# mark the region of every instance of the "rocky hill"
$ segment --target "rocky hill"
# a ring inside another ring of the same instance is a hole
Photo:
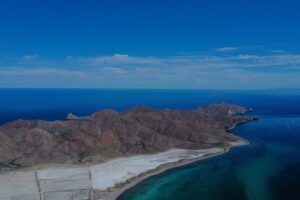
[[[241,122],[245,122],[254,118],[239,116],[238,114],[244,113],[248,110],[240,106],[225,104],[214,104],[206,107],[200,108],[193,110],[162,110],[145,107],[136,107],[123,112],[117,112],[113,110],[102,110],[94,113],[85,120],[46,121],[40,120],[17,120],[0,126],[0,168],[6,168],[32,166],[37,164],[50,163],[73,163],[100,162],[115,157],[125,156],[137,154],[145,154],[158,152],[173,148],[198,149],[213,147],[224,147],[229,146],[234,142],[240,141],[240,138],[225,131],[230,128],[235,124]]]

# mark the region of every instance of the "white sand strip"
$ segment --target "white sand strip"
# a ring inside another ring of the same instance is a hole
[[[89,166],[73,167],[66,167],[41,169],[37,171],[31,170],[13,172],[2,174],[0,174],[0,200],[23,200],[28,199],[33,200],[42,198],[45,200],[65,200],[77,198],[78,199],[89,199],[89,195],[93,194],[93,190],[97,190],[106,191],[110,188],[112,188],[119,184],[125,183],[129,180],[141,174],[157,168],[160,166],[184,160],[200,159],[204,156],[225,152],[223,148],[211,148],[210,149],[198,150],[173,149],[165,152],[149,155],[141,155],[123,158],[119,158],[113,159],[104,163]]]
[[[58,179],[73,180],[80,179],[89,178],[89,168],[87,167],[81,167],[79,168],[59,168],[47,169],[39,170],[37,174],[38,174],[38,179],[40,180],[47,179],[45,180],[54,179]]]
[[[220,148],[210,148],[212,149],[200,150],[191,150],[175,149],[160,153],[152,155],[145,155],[114,159],[105,163],[97,165],[91,166],[92,180],[92,188],[99,190],[106,190],[109,188],[113,187],[117,184],[124,183],[128,180],[139,175],[139,174],[155,169],[160,166],[165,164],[170,163],[176,162],[182,160],[186,160],[200,158],[208,154],[213,154],[225,151]]]

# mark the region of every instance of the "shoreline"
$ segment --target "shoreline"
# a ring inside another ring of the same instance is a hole
[[[139,175],[131,179],[128,183],[124,183],[124,186],[120,188],[114,188],[109,191],[103,191],[95,190],[95,195],[103,198],[107,198],[109,200],[118,200],[121,196],[123,194],[133,187],[134,187],[141,182],[148,179],[152,177],[163,173],[169,170],[174,169],[191,164],[206,159],[222,155],[230,151],[230,149],[235,147],[247,145],[251,144],[247,141],[247,140],[240,138],[241,140],[240,142],[228,147],[224,149],[224,151],[218,153],[205,155],[202,157],[194,159],[177,161],[177,162],[165,164],[160,166],[155,169],[149,171]],[[239,124],[238,122],[235,126]]]
[[[242,120],[235,123],[224,131],[235,136],[236,140],[231,142],[224,147],[218,147],[219,151],[211,151],[215,148],[208,149],[194,150],[195,151],[199,151],[203,150],[202,154],[198,157],[180,157],[180,152],[178,159],[169,159],[173,162],[166,162],[160,161],[158,155],[155,155],[155,160],[148,160],[151,167],[153,161],[162,162],[162,164],[144,171],[137,172],[126,171],[126,164],[122,174],[117,173],[117,178],[125,180],[123,181],[115,182],[115,185],[111,185],[115,180],[115,173],[112,168],[116,164],[116,166],[121,167],[118,162],[116,162],[125,158],[118,158],[110,160],[105,163],[97,164],[103,166],[98,168],[94,168],[91,165],[83,164],[79,167],[72,167],[72,165],[68,169],[68,164],[64,164],[64,166],[59,165],[55,167],[49,165],[45,168],[43,166],[36,166],[18,171],[22,174],[23,183],[28,182],[29,181],[33,184],[31,190],[33,195],[41,195],[42,197],[33,199],[44,199],[44,195],[54,195],[54,199],[64,199],[66,198],[56,198],[62,195],[69,195],[73,196],[82,195],[92,200],[102,199],[111,200],[117,200],[126,192],[141,182],[155,176],[163,173],[169,170],[174,169],[191,164],[206,159],[224,154],[230,151],[231,147],[232,148],[251,144],[245,139],[237,136],[230,132],[233,129],[239,124],[254,120],[255,118],[248,120]],[[189,150],[187,149],[172,149],[165,152],[159,153],[164,155],[169,151],[174,151],[178,153],[178,150]],[[99,177],[103,177],[103,173],[105,182],[99,185]],[[63,185],[64,181],[70,181],[71,185],[74,183],[74,186]],[[127,158],[134,162],[136,162],[132,158],[137,156]],[[5,180],[5,174],[0,173],[0,174],[4,175],[1,179]],[[154,155],[140,155],[148,157]],[[25,188],[29,186],[27,183],[23,187]],[[168,159],[168,156],[166,157],[162,157],[162,159]],[[132,168],[136,169],[133,162]],[[4,187],[2,193],[6,193]],[[63,170],[56,172],[52,170]],[[61,189],[62,186],[67,189]],[[124,164],[123,160],[120,164]],[[109,165],[104,166],[104,165],[109,163]],[[66,178],[63,180],[60,178]],[[126,174],[123,173],[125,170]],[[135,175],[131,173],[136,173]]]
[[[95,166],[69,167],[63,166],[57,167],[51,166],[41,169],[26,169],[0,174],[0,198],[8,199],[13,196],[16,200],[21,200],[24,195],[33,200],[50,199],[69,199],[70,195],[79,199],[83,199],[98,200],[102,199],[109,200],[116,200],[124,193],[141,182],[153,176],[161,174],[171,169],[174,169],[194,163],[198,161],[221,155],[228,152],[233,147],[249,144],[243,140],[236,141],[223,148],[212,148],[200,150],[173,149],[162,153],[149,156],[143,156],[118,159],[105,163],[109,165],[100,164]],[[145,158],[148,163],[153,166],[153,161],[157,166],[152,168],[148,166],[149,170],[139,171],[137,167]],[[120,174],[115,174],[119,169],[125,167]],[[133,172],[137,174],[127,174]],[[129,166],[130,171],[127,171]],[[160,161],[162,164],[158,165]]]

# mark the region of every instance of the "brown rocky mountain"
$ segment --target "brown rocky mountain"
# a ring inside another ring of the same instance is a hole
[[[60,121],[26,120],[17,120],[0,126],[0,168],[5,168],[31,166],[44,163],[66,163],[99,162],[110,158],[138,154],[152,153],[174,148],[184,148],[197,149],[220,146],[224,147],[230,146],[232,142],[240,141],[240,138],[225,131],[235,124],[241,122],[245,122],[254,118],[240,116],[236,115],[247,111],[244,107],[226,104],[214,104],[206,107],[200,108],[193,110],[162,110],[145,107],[136,107],[123,112],[117,112],[113,110],[103,110],[93,113],[89,118]]]

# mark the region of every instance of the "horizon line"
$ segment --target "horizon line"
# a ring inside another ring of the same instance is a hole
[[[82,90],[87,89],[87,90],[92,89],[114,90],[236,90],[253,91],[257,90],[261,91],[266,90],[300,90],[300,88],[139,88],[123,87],[125,88],[119,87],[111,87],[113,88],[105,87],[0,87],[0,89],[84,89]]]

